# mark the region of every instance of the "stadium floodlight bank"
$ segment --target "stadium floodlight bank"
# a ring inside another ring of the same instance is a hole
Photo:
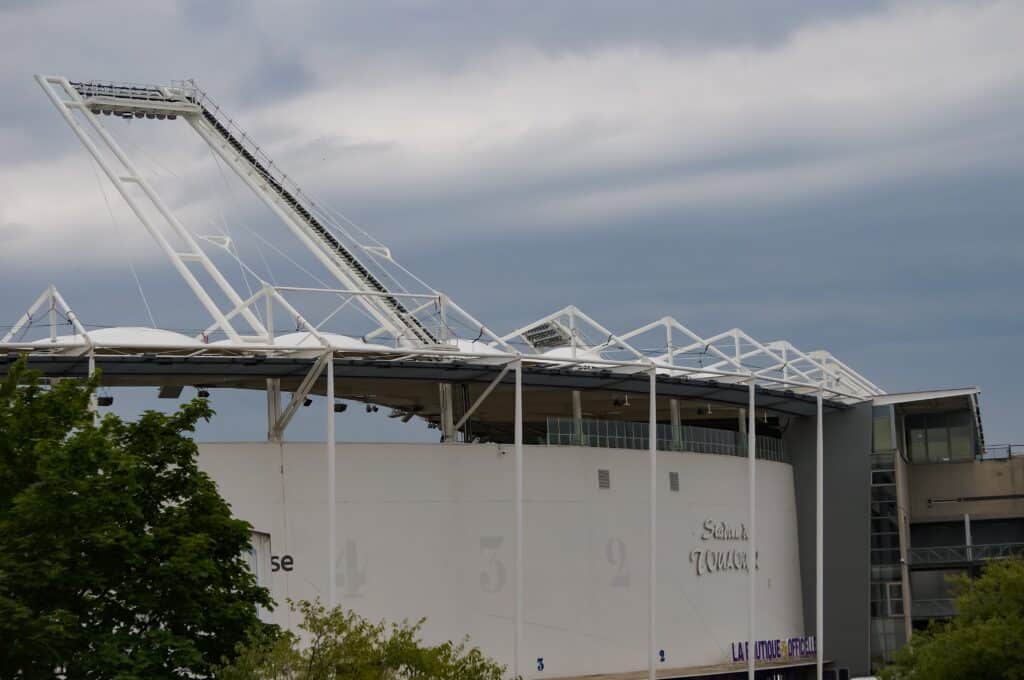
[[[465,636],[524,677],[566,677],[636,671],[651,677],[754,677],[803,678],[851,670],[862,675],[895,645],[894,620],[903,640],[912,630],[910,567],[878,571],[874,526],[885,471],[891,468],[897,557],[910,549],[907,508],[913,503],[914,465],[901,463],[912,425],[932,412],[953,413],[946,450],[968,447],[973,462],[984,450],[976,389],[893,396],[826,351],[802,351],[786,340],[762,341],[737,328],[705,337],[669,316],[619,334],[572,305],[502,335],[408,271],[383,244],[305,193],[193,82],[148,86],[36,76],[43,91],[207,312],[200,333],[137,327],[93,328],[76,314],[54,284],[42,293],[0,339],[0,372],[21,354],[50,378],[88,375],[101,367],[105,386],[157,386],[162,396],[177,397],[185,386],[266,391],[267,441],[200,445],[201,460],[237,512],[256,529],[259,572],[278,600],[317,597],[379,619],[428,618],[426,633],[433,640]],[[114,135],[118,118],[186,123],[274,215],[322,274],[320,287],[266,281],[244,262],[228,237],[197,237],[176,214]],[[337,444],[334,430],[340,398],[438,429],[440,444]],[[326,397],[325,444],[287,442],[288,423],[313,394]],[[243,295],[210,254],[230,255],[259,285]],[[869,592],[879,582],[906,607],[878,616]],[[877,449],[882,411],[892,429],[888,458]],[[278,607],[273,619],[292,626],[291,613]],[[275,321],[287,320],[293,331],[276,332]]]

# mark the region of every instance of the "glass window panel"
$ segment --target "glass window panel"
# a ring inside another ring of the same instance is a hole
[[[923,463],[928,462],[928,453],[926,437],[926,430],[922,429],[912,429],[909,433],[909,444],[911,461],[915,463]]]
[[[899,549],[881,548],[880,549],[871,549],[871,560],[873,564],[895,564],[899,563]]]
[[[897,501],[895,484],[880,486],[872,486],[872,501],[890,501],[894,502]]]
[[[884,534],[874,534],[871,538],[871,548],[894,548],[898,550],[899,546],[899,539],[898,534],[893,533],[891,534],[888,533]]]
[[[871,480],[873,485],[887,485],[895,483],[895,475],[894,471],[886,470],[882,470],[880,471],[873,471]]]
[[[894,470],[894,455],[891,451],[886,453],[874,453],[871,457],[871,464],[873,469],[884,470]]]
[[[889,533],[898,531],[898,525],[895,518],[887,517],[885,518],[877,518],[871,520],[871,530],[875,533]]]
[[[952,459],[961,461],[970,460],[974,457],[973,444],[972,428],[970,424],[953,426],[949,430],[950,455]]]
[[[948,430],[943,423],[934,427],[930,422],[927,431],[927,439],[928,459],[932,462],[944,462],[949,460],[950,455],[949,446]]]
[[[872,499],[871,504],[871,515],[877,517],[892,516],[896,516],[896,504],[894,500],[878,500]]]
[[[892,437],[892,427],[891,418],[892,410],[890,406],[873,407],[873,451],[887,451],[895,448]]]

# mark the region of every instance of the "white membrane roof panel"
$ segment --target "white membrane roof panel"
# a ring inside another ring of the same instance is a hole
[[[188,348],[205,346],[200,341],[180,333],[173,331],[147,327],[114,327],[89,331],[87,333],[92,343],[98,347],[160,348],[183,347]],[[81,346],[86,344],[81,335],[61,335],[54,342],[47,338],[35,341],[29,344],[41,346],[61,345],[72,346]]]

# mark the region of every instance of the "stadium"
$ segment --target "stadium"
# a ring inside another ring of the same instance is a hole
[[[377,620],[428,619],[424,633],[432,640],[469,639],[521,677],[796,678],[866,674],[924,621],[911,608],[914,564],[911,524],[957,523],[932,503],[950,462],[977,466],[973,484],[986,490],[999,482],[986,456],[976,387],[891,395],[826,350],[805,351],[786,340],[762,341],[737,328],[705,336],[669,316],[632,330],[611,329],[572,305],[511,331],[495,330],[396,262],[389,248],[307,195],[193,82],[144,86],[38,76],[45,94],[206,313],[201,333],[138,327],[91,328],[56,282],[34,300],[2,339],[1,372],[22,354],[49,379],[87,376],[99,368],[108,387],[148,387],[168,399],[216,388],[266,392],[266,440],[200,444],[200,459],[238,515],[254,526],[253,568],[278,601],[319,598]],[[241,256],[233,237],[195,235],[115,135],[119,119],[187,126],[273,217],[315,280],[277,281]],[[435,430],[438,443],[336,443],[335,418],[348,408],[385,411],[398,421],[418,421]],[[958,511],[992,521],[1020,515],[1019,500],[996,492],[962,493]],[[289,442],[288,425],[307,406],[323,411],[323,443]],[[286,627],[297,624],[284,606],[265,615]],[[927,432],[924,459],[918,459],[918,432]]]

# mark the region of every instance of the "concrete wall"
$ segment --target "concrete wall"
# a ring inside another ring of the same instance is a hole
[[[513,453],[497,445],[344,444],[338,446],[338,553],[333,568],[342,604],[374,619],[429,618],[425,631],[429,640],[459,639],[464,635],[505,664],[511,661],[514,604]],[[648,453],[587,447],[525,447],[525,637],[521,659],[527,678],[642,669],[646,667],[648,580]],[[747,637],[747,575],[742,569],[698,574],[694,550],[746,551],[747,540],[703,538],[703,524],[710,519],[736,529],[747,520],[747,460],[728,456],[664,452],[659,454],[658,647],[666,652],[666,668],[731,661],[730,644]],[[324,444],[202,444],[199,464],[212,475],[238,515],[271,534],[274,556],[290,555],[294,570],[274,572],[273,588],[276,600],[327,597],[327,576]],[[806,635],[802,608],[792,467],[783,463],[758,462],[758,639]],[[611,470],[611,489],[597,489],[599,468]],[[283,606],[275,614],[277,622],[292,627],[296,620]],[[680,491],[670,492],[669,471],[679,472]]]
[[[839,666],[850,668],[851,677],[869,674],[870,658],[870,522],[869,518],[872,412],[870,404],[864,404],[826,415],[823,427],[825,464],[824,477],[824,589],[825,614],[823,654]],[[804,619],[810,633],[815,629],[816,447],[816,421],[813,417],[793,421],[785,432],[784,442],[793,462],[799,530],[799,556],[803,593]]]
[[[998,496],[1024,493],[1024,457],[1016,457],[1006,460],[976,461],[962,463],[908,464],[911,505],[911,522],[924,522],[962,520],[964,514],[969,514],[973,520],[978,519],[1010,517],[1024,517],[1024,499],[935,503],[929,507],[928,499],[953,499],[971,496]]]

